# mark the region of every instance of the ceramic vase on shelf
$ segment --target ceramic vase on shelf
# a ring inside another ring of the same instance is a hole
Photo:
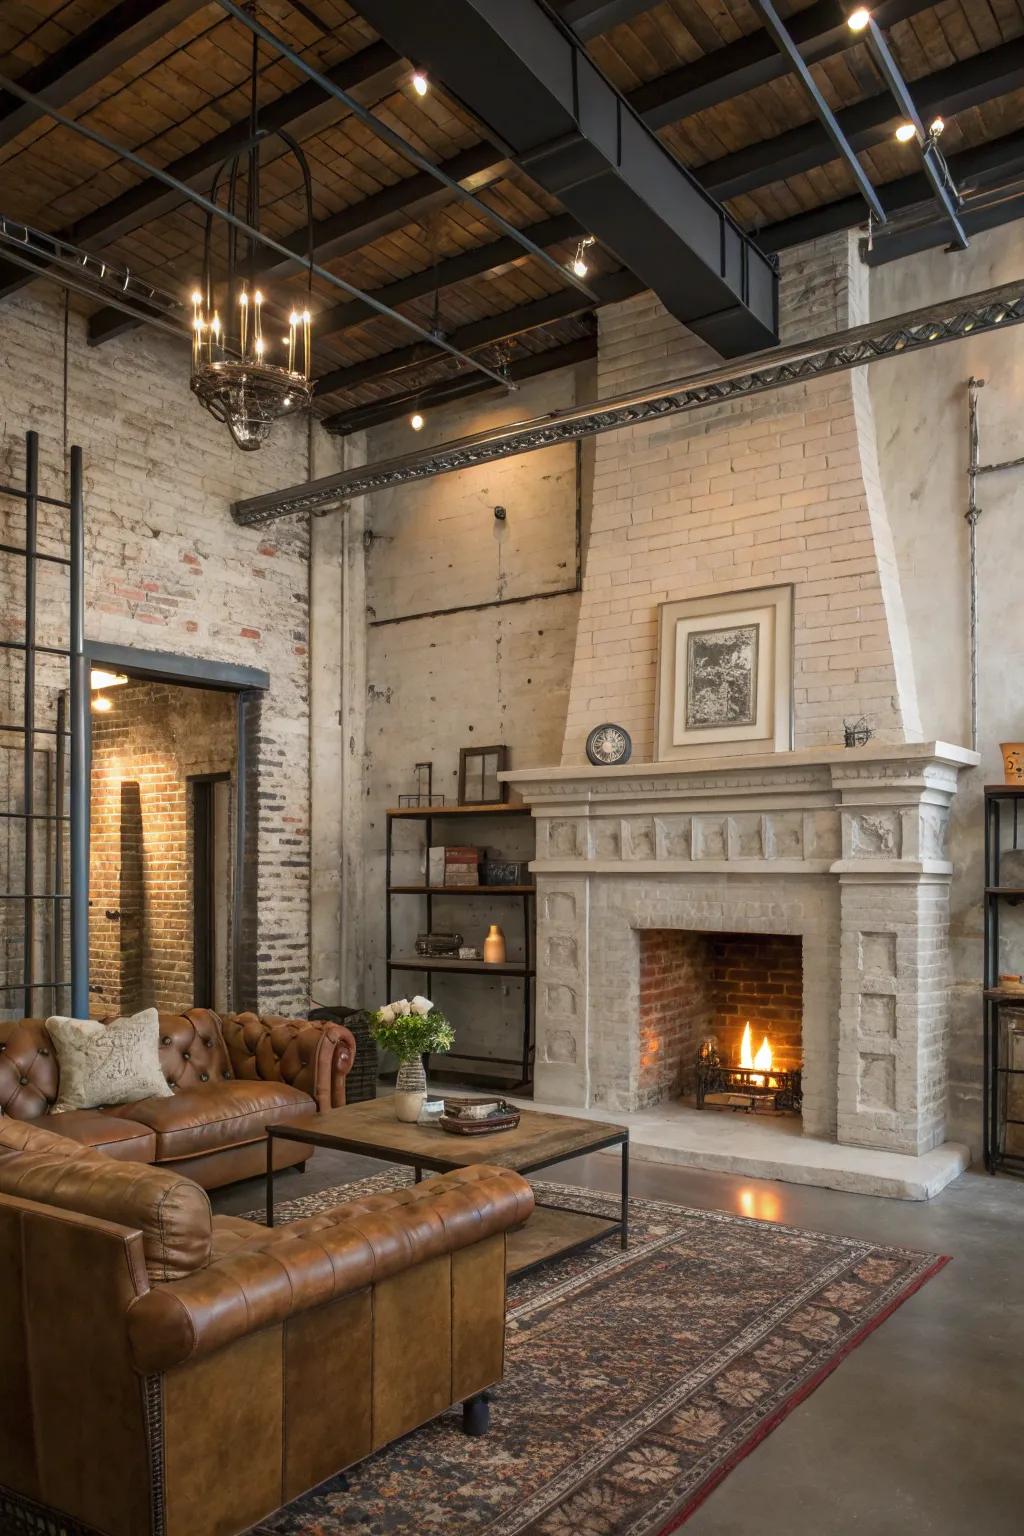
[[[483,958],[485,963],[497,965],[506,963],[506,941],[501,927],[497,924],[491,924],[483,945]]]
[[[396,1078],[394,1101],[396,1118],[400,1121],[408,1123],[415,1123],[419,1116],[427,1095],[426,1073],[421,1059],[417,1057],[400,1063]]]

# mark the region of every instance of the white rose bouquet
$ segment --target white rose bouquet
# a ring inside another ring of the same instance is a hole
[[[418,995],[410,1000],[404,998],[382,1005],[370,1015],[370,1032],[378,1045],[398,1058],[400,1062],[413,1061],[428,1053],[443,1053],[451,1050],[455,1040],[454,1030],[442,1012],[428,998]]]

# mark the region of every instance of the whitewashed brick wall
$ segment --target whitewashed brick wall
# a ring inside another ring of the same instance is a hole
[[[630,729],[638,758],[653,758],[658,604],[668,600],[779,583],[795,585],[795,745],[841,744],[844,718],[868,715],[881,742],[919,739],[920,729],[899,584],[877,468],[873,421],[865,385],[839,375],[728,406],[621,430],[597,438],[592,522],[562,762],[578,763],[587,731],[601,719],[615,719]],[[599,395],[604,396],[715,366],[716,356],[647,294],[600,312]],[[781,270],[782,339],[787,342],[856,324],[863,318],[863,281],[849,240],[841,235],[788,252]]]
[[[309,745],[308,524],[291,518],[264,532],[239,528],[229,518],[231,500],[306,478],[308,461],[306,422],[280,424],[267,447],[251,455],[240,451],[188,393],[188,348],[145,329],[93,350],[86,346],[84,318],[72,308],[67,441],[82,445],[85,459],[87,638],[264,668],[271,679],[261,718],[258,889],[259,916],[258,1003],[265,1010],[289,1011],[307,1006],[309,966]],[[63,300],[54,287],[38,284],[4,305],[0,340],[0,481],[22,481],[25,429],[34,428],[40,435],[43,489],[63,496]],[[41,595],[40,640],[65,633],[64,584],[48,579]],[[16,567],[3,565],[4,623],[14,633],[22,621]],[[64,514],[49,509],[42,516],[42,536],[50,549],[65,547]],[[4,504],[3,523],[16,542],[23,525],[17,504]]]

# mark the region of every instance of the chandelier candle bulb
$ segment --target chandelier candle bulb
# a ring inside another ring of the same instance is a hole
[[[302,312],[303,336],[303,371],[305,379],[309,379],[311,371],[311,315],[308,309]]]
[[[248,329],[248,294],[244,289],[239,298],[240,310],[240,350],[243,361],[247,353]]]

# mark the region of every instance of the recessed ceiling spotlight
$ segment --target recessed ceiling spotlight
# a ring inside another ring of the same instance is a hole
[[[871,19],[871,13],[867,8],[862,6],[856,8],[847,18],[848,27],[855,32],[861,32],[867,27]]]
[[[902,143],[908,142],[915,137],[916,131],[915,126],[909,122],[902,122],[895,131],[895,136],[898,141]]]
[[[580,239],[574,256],[569,264],[570,270],[579,278],[585,278],[589,270],[589,265],[585,257],[585,251],[595,243],[595,237],[589,235]]]
[[[429,80],[425,73],[417,70],[413,73],[411,82],[414,90],[419,97],[425,97],[429,90]]]
[[[413,431],[420,432],[425,424],[425,419],[422,414],[418,412],[414,412],[409,419],[409,424]]]

